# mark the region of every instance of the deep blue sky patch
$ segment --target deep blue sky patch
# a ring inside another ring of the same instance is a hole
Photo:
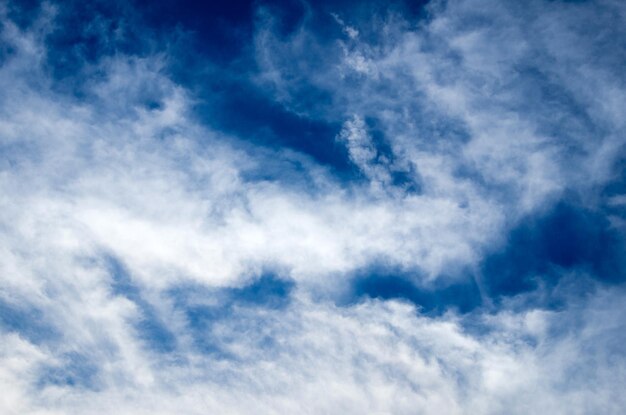
[[[11,301],[11,302],[0,299],[0,328],[6,332],[14,332],[36,344],[44,342],[50,342],[58,339],[59,334],[52,321],[47,321],[44,311],[34,306],[25,303],[21,301],[17,302]]]
[[[209,290],[194,286],[173,288],[169,294],[176,310],[182,312],[193,339],[196,347],[204,353],[208,353],[226,359],[232,359],[236,357],[224,351],[223,344],[233,340],[220,338],[214,330],[215,324],[221,324],[241,311],[285,310],[289,304],[291,292],[293,288],[293,282],[281,278],[271,273],[266,273],[254,279],[247,285],[241,287]],[[264,329],[264,321],[261,317],[258,321],[251,320],[252,327],[248,326],[246,320],[242,321],[241,327],[231,327],[234,332],[243,331],[255,336]],[[260,346],[265,348],[271,344],[272,338],[265,338]]]
[[[349,289],[340,303],[351,304],[367,298],[371,298],[384,300],[393,299],[408,302],[415,305],[423,313],[429,315],[440,315],[448,311],[455,311],[461,313],[467,313],[484,304],[480,291],[473,277],[468,275],[461,279],[443,277],[434,284],[419,284],[419,273],[405,271],[383,266],[372,266],[360,271],[352,278]]]
[[[42,388],[50,385],[65,386],[69,386],[73,388],[97,390],[98,386],[98,370],[97,363],[93,361],[93,357],[77,352],[70,352],[63,355],[59,364],[40,368],[38,387]]]
[[[132,280],[131,276],[128,271],[120,261],[111,256],[107,256],[105,260],[111,274],[112,280],[111,288],[114,295],[119,295],[127,298],[138,306],[140,315],[137,321],[134,322],[134,326],[140,336],[149,348],[155,351],[164,353],[176,351],[176,338],[168,329],[163,317],[158,314],[156,308],[142,296],[140,288]]]
[[[605,283],[619,283],[624,281],[625,270],[623,237],[614,229],[602,214],[590,211],[576,204],[564,202],[558,204],[546,214],[536,217],[528,218],[511,231],[506,245],[503,250],[486,258],[482,266],[483,278],[489,292],[493,297],[514,295],[536,289],[540,285],[554,286],[565,271],[577,271],[584,272]]]

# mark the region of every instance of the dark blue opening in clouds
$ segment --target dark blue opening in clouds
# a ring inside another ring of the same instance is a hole
[[[562,201],[546,212],[528,217],[510,232],[507,242],[503,249],[487,256],[482,262],[478,276],[469,272],[451,279],[441,275],[432,284],[423,286],[416,282],[422,280],[411,273],[387,267],[374,266],[359,272],[352,280],[349,292],[341,301],[350,304],[363,298],[397,299],[414,303],[423,313],[437,315],[449,310],[466,313],[485,305],[501,307],[506,299],[526,293],[527,307],[531,302],[535,307],[562,308],[567,295],[584,295],[598,287],[591,282],[607,285],[622,284],[626,279],[626,261],[624,240],[618,229],[614,228],[603,213],[589,210],[572,201]],[[572,286],[573,281],[578,281],[577,288]],[[477,281],[484,287],[482,293]]]
[[[133,283],[131,276],[122,263],[113,257],[110,256],[105,259],[112,277],[112,283],[111,287],[113,294],[125,297],[136,304],[140,313],[138,320],[134,322],[134,326],[139,336],[151,350],[163,353],[173,352],[176,348],[176,338],[167,327],[163,319],[152,304],[144,298],[139,287]]]
[[[578,204],[565,202],[558,204],[546,214],[526,219],[510,233],[507,244],[503,250],[486,258],[482,267],[484,282],[491,297],[509,296],[534,290],[541,285],[547,288],[555,286],[563,276],[571,272],[579,272],[587,274],[602,283],[611,284],[622,282],[626,279],[624,253],[624,241],[618,230],[612,227],[604,214],[588,210]]]
[[[225,339],[215,332],[215,327],[219,326],[224,320],[233,322],[233,316],[239,313],[249,311],[255,312],[285,310],[290,302],[290,296],[294,286],[293,282],[279,277],[271,273],[266,273],[251,280],[250,284],[235,288],[211,289],[199,286],[181,286],[170,290],[168,295],[173,304],[176,311],[183,314],[188,328],[192,336],[195,347],[203,353],[210,354],[220,358],[237,358],[227,351],[229,342],[235,339]],[[248,332],[249,337],[257,337],[264,329],[263,318],[259,319],[244,320],[234,319],[241,325],[229,327],[230,332],[239,333]],[[270,347],[273,340],[267,336],[261,336],[258,348]],[[251,326],[245,324],[251,321]]]
[[[37,386],[41,388],[52,385],[63,387],[82,388],[87,389],[96,390],[100,387],[98,378],[99,370],[97,363],[93,360],[94,358],[78,352],[70,352],[62,355],[57,365],[49,365],[42,368],[39,374],[39,380]]]
[[[59,339],[60,334],[51,322],[47,320],[45,312],[39,308],[27,304],[21,301],[17,302],[10,302],[0,299],[0,328],[4,331],[13,332],[17,333],[24,338],[35,344],[46,343],[52,342]]]
[[[321,43],[331,47],[342,31],[332,15],[343,14],[358,17],[393,11],[414,19],[420,17],[424,2],[365,2],[355,9],[353,2],[317,2],[309,4],[294,0],[238,1],[231,2],[165,1],[156,2],[140,0],[132,2],[98,0],[90,2],[67,0],[58,3],[55,10],[57,24],[46,37],[46,64],[57,89],[85,99],[85,82],[90,84],[107,75],[98,71],[95,64],[100,60],[122,54],[142,56],[167,50],[169,57],[163,71],[174,80],[193,92],[198,119],[208,125],[258,145],[279,148],[283,147],[304,153],[335,171],[341,179],[353,180],[359,176],[349,162],[345,148],[337,144],[335,138],[340,129],[341,113],[335,119],[327,120],[314,116],[317,107],[332,108],[330,92],[308,85],[301,85],[293,92],[298,113],[286,108],[273,93],[249,82],[257,70],[253,48],[255,28],[263,10],[272,17],[274,36],[288,37],[301,25],[306,23]],[[44,9],[42,2],[34,0],[11,6],[11,11],[24,26],[31,25]],[[144,102],[147,108],[161,108],[157,95],[146,90]],[[393,174],[394,183],[414,188],[407,175],[398,171]],[[323,65],[323,57],[312,54],[307,65]],[[0,58],[11,51],[0,51]]]
[[[276,149],[286,148],[306,154],[318,162],[344,173],[349,172],[350,166],[345,147],[335,141],[341,125],[313,119],[293,113],[274,101],[257,88],[245,82],[228,79],[217,80],[210,82],[211,88],[203,92],[211,100],[199,105],[198,109],[203,119],[210,119],[221,130],[232,133],[258,144]]]
[[[441,315],[450,309],[461,313],[467,313],[483,305],[483,300],[478,286],[471,276],[460,278],[447,278],[442,276],[431,284],[426,285],[417,283],[423,279],[414,273],[383,266],[373,266],[358,272],[352,279],[348,291],[340,301],[341,304],[350,305],[365,298],[372,298],[384,300],[393,299],[410,302],[419,308],[420,312],[429,315]]]

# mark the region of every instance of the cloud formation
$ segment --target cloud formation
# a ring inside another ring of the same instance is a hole
[[[621,392],[626,382],[624,331],[624,121],[624,8],[620,2],[602,1],[575,3],[533,1],[525,5],[482,0],[425,3],[414,16],[404,6],[254,3],[244,24],[220,8],[228,24],[212,29],[215,40],[233,39],[233,57],[218,56],[194,37],[206,36],[187,15],[172,29],[142,4],[82,7],[71,2],[41,3],[31,9],[7,2],[0,9],[0,388],[0,409],[7,414],[99,413],[114,408],[116,413],[507,413],[620,414],[626,406]]]

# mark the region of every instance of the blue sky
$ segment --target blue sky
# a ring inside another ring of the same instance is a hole
[[[622,414],[626,409],[626,169],[626,8],[621,1],[527,1],[465,0],[400,2],[214,1],[0,1],[0,412],[4,414],[86,414],[110,411],[121,414],[336,414]]]

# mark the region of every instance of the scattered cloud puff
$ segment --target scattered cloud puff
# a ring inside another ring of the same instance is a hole
[[[626,381],[624,282],[624,108],[624,8],[620,2],[531,2],[526,5],[486,0],[425,3],[418,18],[403,18],[396,8],[305,6],[289,25],[277,4],[254,7],[249,44],[230,68],[200,54],[186,72],[179,65],[184,28],[158,36],[139,50],[115,46],[145,29],[144,39],[154,32],[131,5],[100,13],[82,34],[103,49],[99,57],[54,41],[69,3],[41,3],[25,24],[22,9],[11,3],[0,6],[0,378],[0,409],[7,414],[96,413],[112,409],[121,414],[162,413],[586,413],[619,414],[626,406],[621,392]],[[250,120],[252,112],[232,110],[229,125],[218,109],[235,91],[254,91],[261,120]],[[55,63],[71,55],[76,68],[61,74]],[[315,134],[298,136],[300,126],[320,125]],[[199,87],[211,77],[231,87]]]

